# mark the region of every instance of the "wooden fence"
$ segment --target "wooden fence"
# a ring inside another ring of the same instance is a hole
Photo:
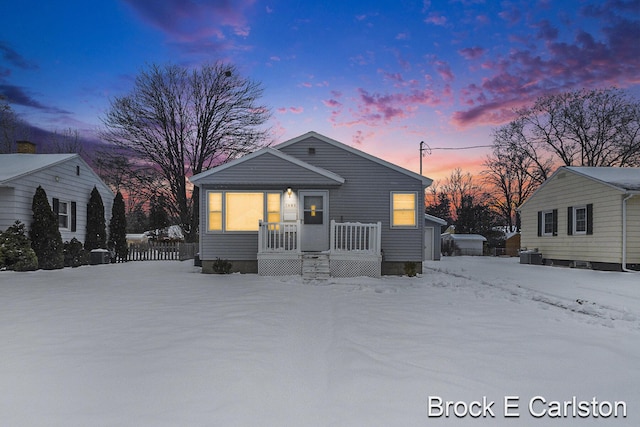
[[[190,259],[194,259],[197,248],[197,243],[171,242],[154,242],[150,241],[146,243],[130,243],[127,261],[134,261],[161,260],[177,260],[182,261]]]

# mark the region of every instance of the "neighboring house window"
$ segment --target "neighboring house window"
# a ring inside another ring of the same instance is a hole
[[[568,235],[588,235],[593,234],[593,204],[588,204],[588,205],[569,207],[567,213]]]
[[[417,211],[417,193],[413,192],[406,193],[404,192],[391,192],[391,227],[417,227],[416,213]]]
[[[552,210],[540,211],[538,213],[538,236],[557,236],[557,225],[558,221],[557,212],[557,208]]]
[[[281,214],[281,195],[277,193],[253,192],[220,192],[210,191],[207,196],[208,222],[207,231],[258,231],[259,222],[266,218],[270,222],[280,222]]]
[[[76,230],[76,202],[62,201],[56,198],[53,198],[53,210],[56,215],[58,219],[58,225],[59,229],[68,230],[75,232]]]

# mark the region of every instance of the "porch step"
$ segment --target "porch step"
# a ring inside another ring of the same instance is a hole
[[[328,254],[318,253],[310,253],[308,254],[303,254],[302,259],[302,277],[306,280],[326,280],[330,278],[330,271],[329,258]]]

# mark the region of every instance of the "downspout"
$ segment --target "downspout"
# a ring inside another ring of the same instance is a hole
[[[638,272],[634,270],[627,269],[626,265],[627,257],[627,201],[637,195],[637,193],[627,193],[627,195],[622,201],[622,260],[621,266],[623,271],[628,272]]]

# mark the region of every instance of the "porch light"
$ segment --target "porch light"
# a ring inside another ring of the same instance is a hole
[[[286,190],[288,196],[291,196],[292,194],[292,188],[290,187],[289,186]]]

